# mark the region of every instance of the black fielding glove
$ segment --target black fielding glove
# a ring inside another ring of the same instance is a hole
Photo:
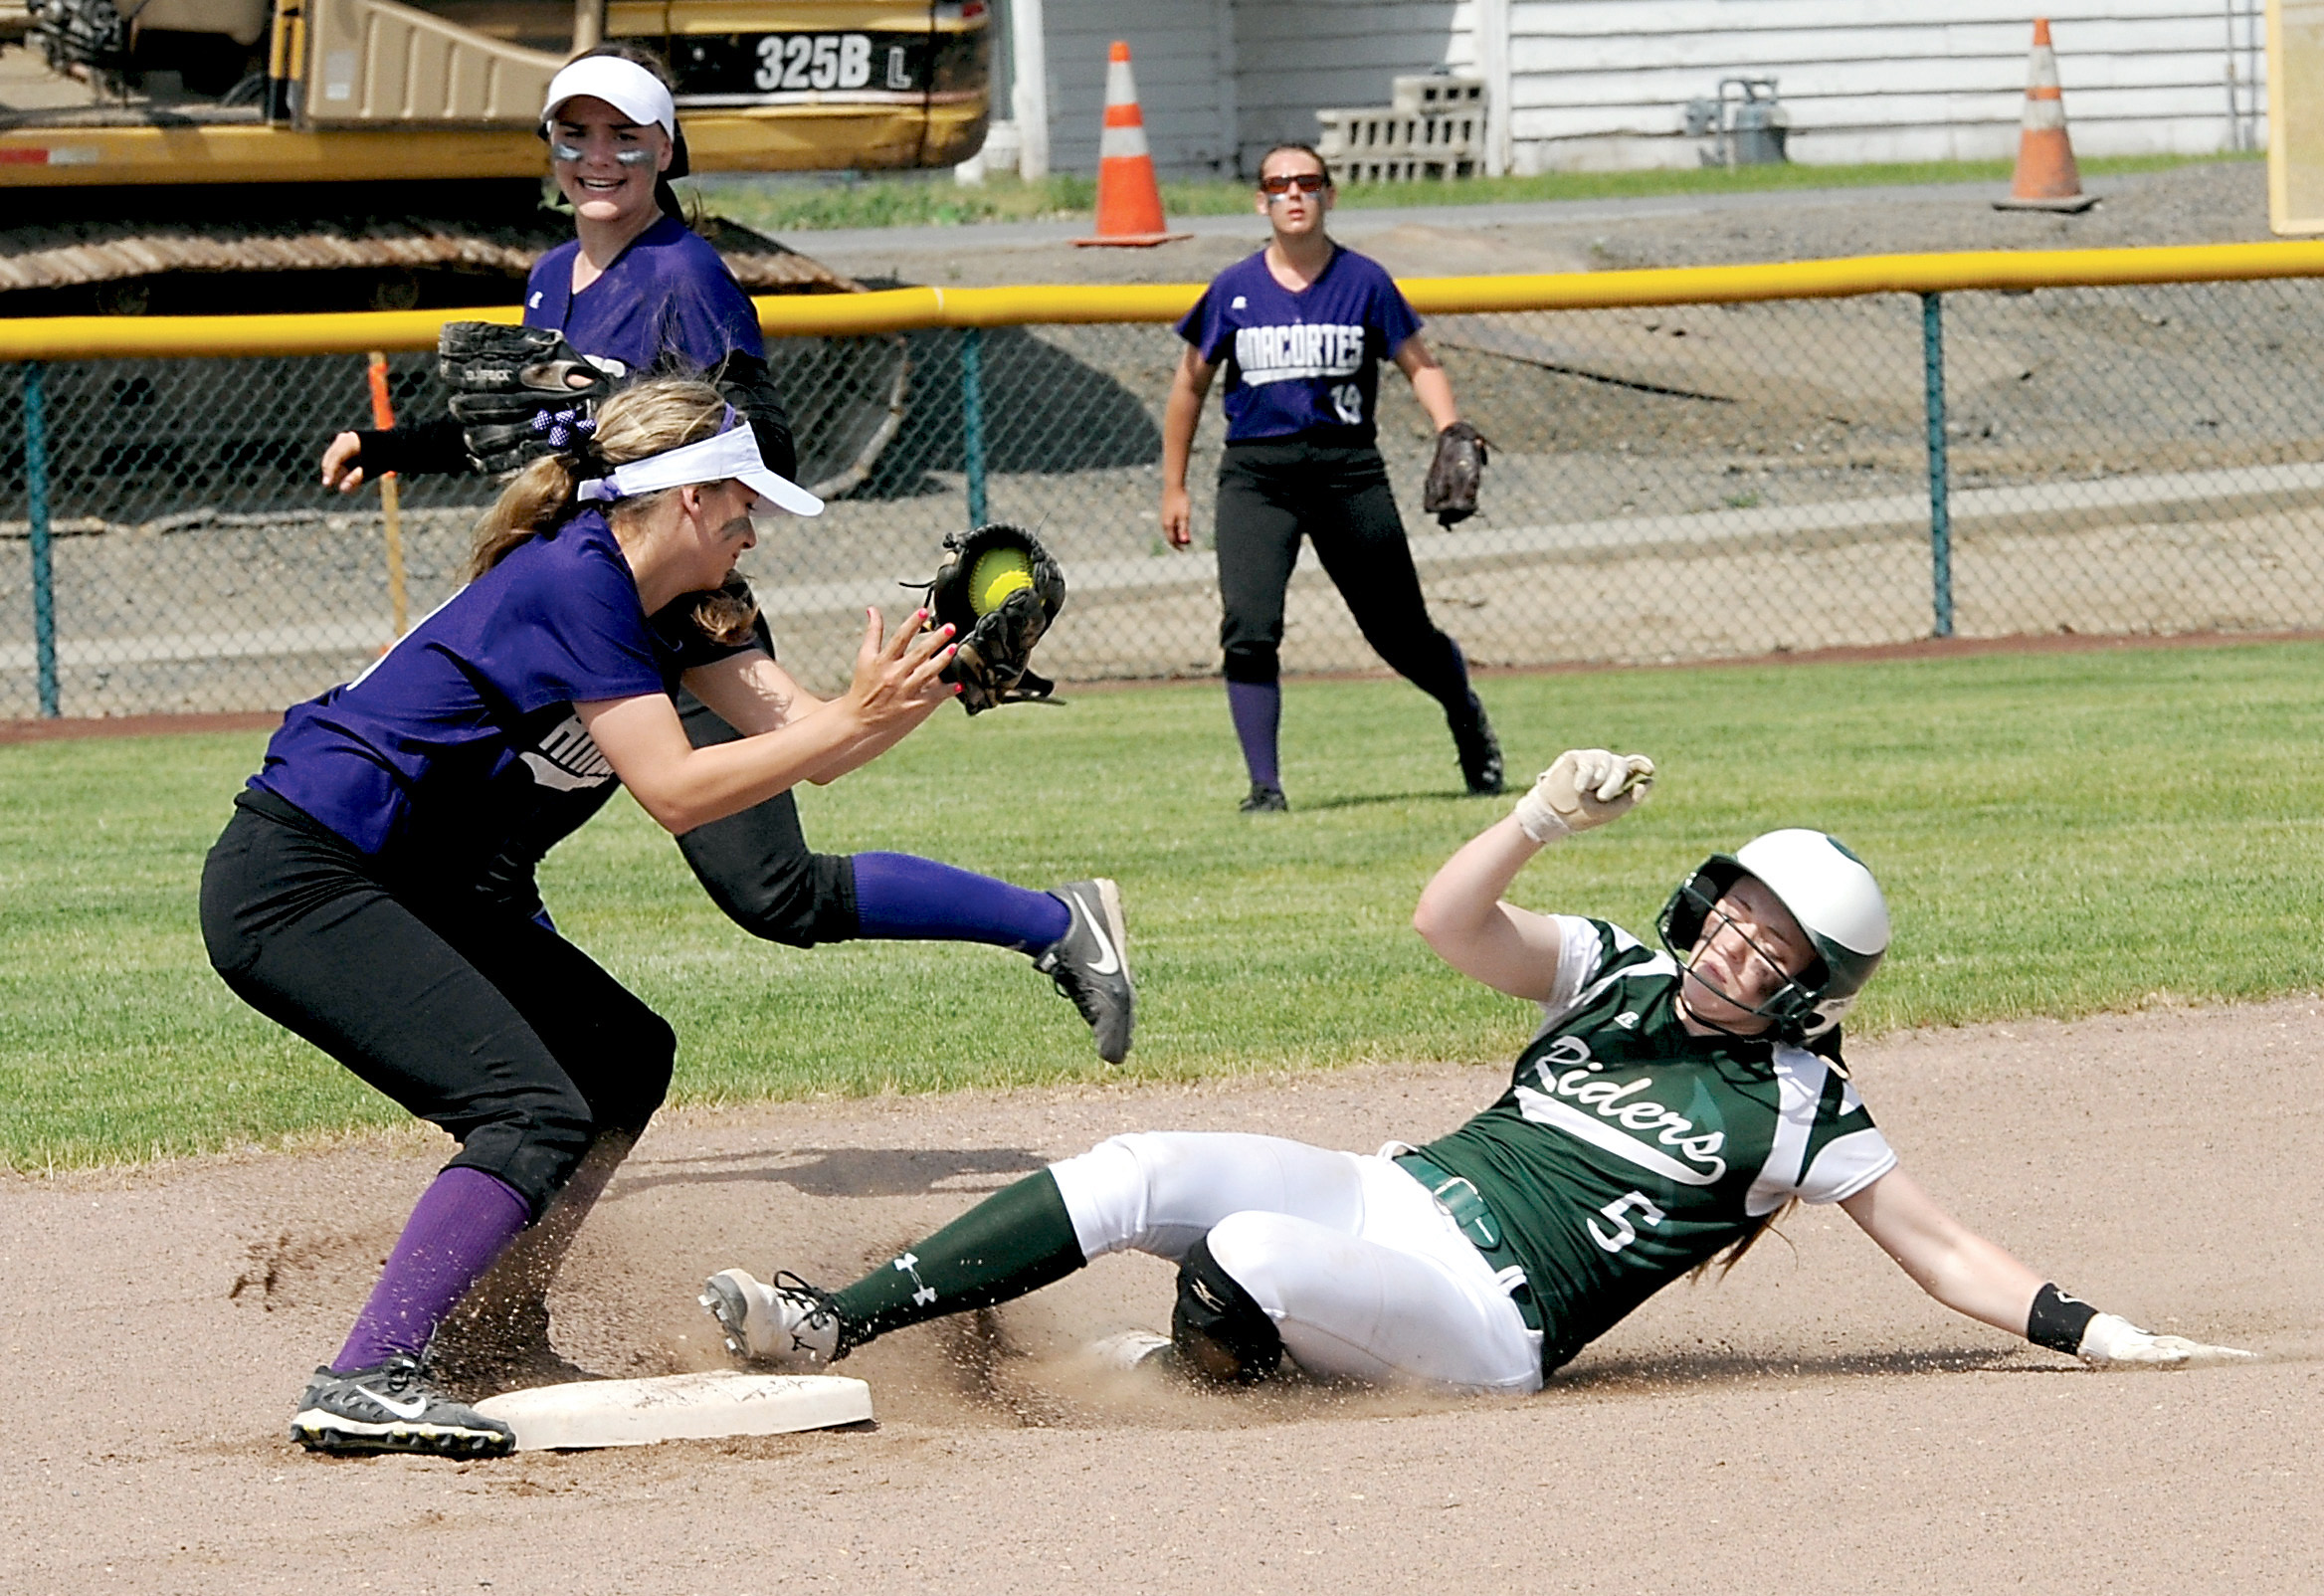
[[[448,322],[440,329],[439,374],[453,392],[449,408],[461,427],[465,446],[478,471],[493,475],[514,471],[536,458],[566,450],[593,431],[595,406],[609,396],[627,369],[620,362],[585,356],[555,330],[482,322]]]
[[[1436,451],[1424,485],[1424,512],[1432,514],[1447,528],[1476,513],[1477,497],[1488,453],[1486,442],[1470,423],[1458,420],[1437,434]]]
[[[1047,698],[1054,684],[1028,671],[1030,655],[1064,606],[1066,585],[1062,569],[1033,532],[1017,525],[996,523],[944,537],[945,557],[929,586],[929,607],[936,622],[954,626],[956,653],[941,678],[961,687],[960,701],[971,716],[1005,702]]]

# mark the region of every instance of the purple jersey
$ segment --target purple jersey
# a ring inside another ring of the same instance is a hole
[[[670,693],[684,662],[655,639],[628,563],[599,511],[584,510],[550,534],[529,539],[432,613],[359,677],[290,710],[252,784],[290,802],[363,853],[425,866],[436,884],[455,887],[502,847],[542,794],[610,788],[616,775],[574,713],[574,703]]]
[[[763,358],[764,348],[756,311],[710,244],[667,214],[642,233],[593,284],[576,297],[569,286],[579,240],[551,249],[533,267],[526,287],[524,326],[559,329],[581,353],[621,360],[632,373],[650,370],[667,355],[678,355],[706,371],[734,350]]]
[[[1212,364],[1226,366],[1224,398],[1229,443],[1296,438],[1327,444],[1366,445],[1374,442],[1379,365],[1423,324],[1385,270],[1368,258],[1339,246],[1321,275],[1303,291],[1293,294],[1274,281],[1261,252],[1230,267],[1216,278],[1176,330]]]

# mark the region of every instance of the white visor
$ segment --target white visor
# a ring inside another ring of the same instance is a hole
[[[742,483],[763,499],[784,510],[803,516],[819,515],[825,505],[819,498],[765,467],[752,427],[739,422],[710,438],[617,467],[610,477],[582,481],[575,492],[581,501],[613,501],[678,487],[734,480]]]
[[[650,72],[635,63],[618,57],[596,56],[575,61],[558,72],[549,86],[540,120],[546,127],[564,102],[576,97],[594,97],[613,106],[635,125],[658,124],[674,142],[677,136],[674,100],[668,89]]]

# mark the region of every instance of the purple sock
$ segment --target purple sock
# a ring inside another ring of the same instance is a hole
[[[1277,737],[1280,718],[1281,698],[1279,683],[1252,684],[1229,681],[1227,685],[1230,711],[1253,784],[1279,788]]]
[[[1068,928],[1071,913],[1060,898],[919,857],[873,851],[853,856],[859,935],[866,938],[975,941],[1023,950],[1040,950],[1057,941]]]
[[[340,1374],[370,1368],[396,1353],[420,1354],[440,1321],[529,1222],[529,1205],[514,1189],[493,1175],[462,1165],[442,1171],[415,1207],[365,1306],[331,1368]]]

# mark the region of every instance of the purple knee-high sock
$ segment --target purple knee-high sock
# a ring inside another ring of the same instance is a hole
[[[1230,681],[1226,684],[1231,715],[1254,786],[1280,787],[1277,742],[1282,698],[1278,683],[1255,684]]]
[[[331,1368],[340,1374],[373,1367],[397,1353],[420,1354],[440,1321],[529,1222],[529,1204],[514,1189],[493,1175],[462,1165],[442,1170],[416,1206],[367,1302]]]
[[[1070,911],[1059,898],[922,858],[895,853],[872,852],[853,855],[859,933],[864,938],[965,940],[1036,952],[1056,942],[1069,927]]]

